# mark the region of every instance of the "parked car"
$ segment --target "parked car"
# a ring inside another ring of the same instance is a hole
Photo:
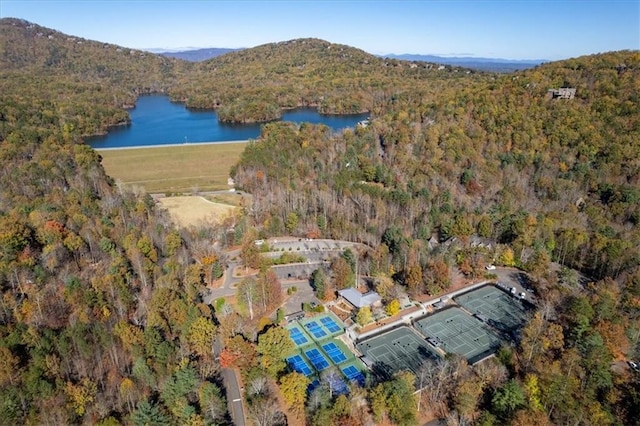
[[[489,271],[494,270],[496,269],[495,265],[488,265],[484,268]]]
[[[629,360],[627,362],[630,368],[631,368],[636,371],[640,371],[640,365],[637,363],[633,361]]]

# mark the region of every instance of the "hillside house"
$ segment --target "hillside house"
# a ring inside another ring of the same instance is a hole
[[[491,250],[493,247],[493,241],[487,238],[482,238],[478,236],[472,236],[470,239],[469,245],[472,247],[487,248],[485,249]]]
[[[575,96],[576,92],[576,88],[568,88],[564,88],[552,89],[548,89],[552,99],[573,99]]]

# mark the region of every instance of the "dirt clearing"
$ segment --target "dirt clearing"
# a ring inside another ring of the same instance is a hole
[[[168,211],[173,221],[178,225],[184,227],[197,226],[209,224],[219,223],[234,214],[236,207],[230,205],[212,202],[200,196],[176,196],[172,197],[160,197],[156,199],[160,205]]]

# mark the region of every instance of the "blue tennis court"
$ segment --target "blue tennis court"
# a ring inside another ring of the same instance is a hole
[[[286,359],[289,364],[290,364],[294,371],[303,374],[308,377],[312,375],[313,373],[311,369],[308,365],[300,355],[295,355]]]
[[[322,348],[335,364],[339,364],[347,360],[347,356],[343,352],[334,342],[330,342],[323,345],[322,344]]]
[[[320,352],[317,348],[313,348],[304,352],[306,356],[312,364],[315,369],[319,372],[329,367],[329,363],[326,359]]]
[[[331,317],[326,316],[320,318],[320,322],[328,329],[330,333],[335,333],[342,330],[342,326],[341,328]]]
[[[308,385],[307,390],[309,393],[319,386],[320,386],[321,382],[317,379],[313,379],[313,381]]]
[[[327,335],[327,334],[322,328],[316,321],[312,321],[306,324],[305,325],[305,326],[313,336],[317,339],[319,339]]]
[[[358,383],[359,386],[364,386],[365,382],[364,376],[356,367],[352,365],[348,365],[348,366],[343,368],[342,371],[346,378],[350,381]]]
[[[308,343],[308,340],[297,327],[294,327],[289,329],[291,339],[292,339],[297,346],[300,346],[305,344]]]
[[[326,379],[328,383],[333,392],[337,394],[346,394],[348,393],[348,389],[347,385],[341,377],[330,377]]]

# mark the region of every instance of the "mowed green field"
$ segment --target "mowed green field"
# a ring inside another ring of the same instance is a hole
[[[229,188],[227,181],[232,166],[238,161],[247,142],[234,142],[232,143],[188,144],[176,146],[160,147],[111,149],[97,150],[102,157],[102,163],[108,175],[115,179],[120,181],[129,186],[143,187],[149,193],[185,193],[195,191],[223,190]]]

